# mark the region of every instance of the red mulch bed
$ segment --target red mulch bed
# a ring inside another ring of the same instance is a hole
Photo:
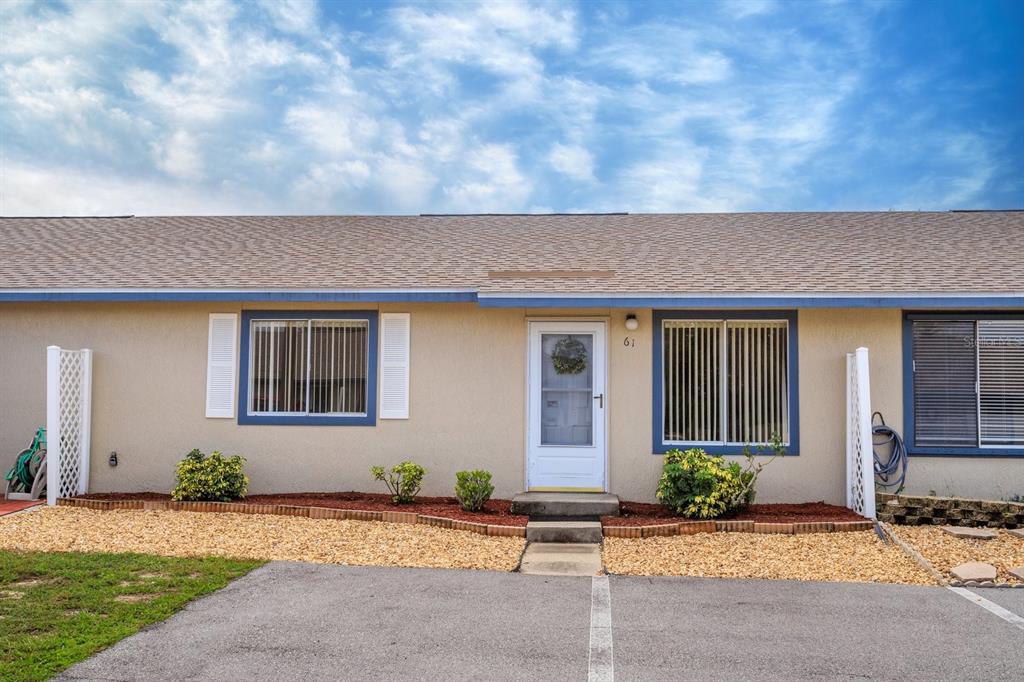
[[[375,511],[401,511],[479,523],[501,525],[526,526],[528,516],[510,514],[510,500],[493,499],[486,502],[484,511],[477,513],[463,511],[454,497],[419,497],[413,504],[395,505],[388,494],[349,492],[334,493],[298,493],[251,495],[244,500],[254,504],[273,504],[353,509]],[[862,517],[847,508],[818,502],[795,504],[755,504],[742,513],[720,517],[720,520],[746,520],[765,523],[786,523],[836,521],[863,521]],[[622,501],[620,517],[604,516],[601,520],[605,526],[639,526],[656,525],[690,520],[675,515],[659,504]],[[140,493],[96,493],[79,496],[88,499],[123,500],[166,500],[171,498],[167,494],[144,492]]]
[[[510,514],[510,500],[491,499],[484,506],[484,510],[478,513],[463,511],[454,497],[418,497],[414,503],[398,505],[391,501],[391,495],[385,494],[350,492],[334,493],[296,493],[249,495],[243,501],[254,504],[270,504],[323,507],[377,511],[397,511],[449,518],[463,521],[487,524],[515,526],[526,526],[528,516]],[[149,492],[139,493],[96,493],[79,496],[89,499],[122,500],[169,500],[169,495]]]
[[[754,504],[747,510],[741,513],[719,517],[715,520],[740,520],[764,523],[789,523],[835,521],[864,521],[863,517],[844,507],[819,502],[792,504]],[[675,515],[662,505],[657,504],[622,501],[620,507],[621,515],[617,517],[606,516],[601,518],[604,526],[639,526],[656,525],[689,520]]]

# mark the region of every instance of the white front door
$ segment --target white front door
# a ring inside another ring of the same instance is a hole
[[[587,491],[606,491],[606,326],[604,322],[556,321],[535,321],[529,323],[527,487],[531,490],[560,489]]]

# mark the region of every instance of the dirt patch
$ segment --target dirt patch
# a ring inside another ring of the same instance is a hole
[[[485,536],[470,532],[417,524],[317,519],[301,517],[226,513],[126,510],[101,511],[61,506],[45,508],[29,516],[0,517],[0,548],[24,551],[132,552],[170,556],[210,556],[365,565],[484,569],[510,571],[517,566],[524,544],[523,538]]]
[[[0,590],[0,599],[5,599],[18,600],[22,599],[26,594],[23,592],[11,590]]]
[[[605,538],[603,554],[606,567],[612,573],[638,575],[667,575],[736,578],[786,579],[791,580],[889,583],[934,585],[935,581],[913,561],[893,545],[886,545],[871,531],[796,535],[773,535],[742,533],[703,533],[692,535],[639,539]]]
[[[989,529],[998,534],[996,538],[988,540],[961,538],[946,533],[936,526],[889,526],[897,535],[922,555],[939,571],[951,579],[950,569],[966,562],[977,561],[991,564],[996,567],[998,581],[1018,584],[1022,582],[1008,573],[1009,569],[1024,566],[1024,539],[1016,537],[1003,530]]]
[[[863,521],[864,518],[846,508],[819,502],[793,504],[755,504],[740,513],[719,517],[714,520],[731,520],[752,521],[760,523],[797,523],[831,521]],[[656,504],[623,501],[620,505],[621,515],[617,517],[607,516],[602,518],[602,524],[608,526],[635,526],[656,525],[679,521],[689,520],[674,514],[662,504]]]
[[[516,526],[526,526],[528,516],[510,514],[511,500],[493,499],[488,501],[481,512],[465,512],[454,497],[420,497],[412,504],[395,504],[387,494],[352,492],[331,493],[293,493],[250,495],[242,501],[253,504],[269,504],[307,506],[374,511],[400,511],[484,524]],[[88,494],[79,497],[87,499],[112,500],[170,500],[170,495],[146,492],[142,493],[110,493]]]
[[[32,587],[56,583],[61,581],[61,578],[30,578],[9,584],[8,587],[19,588]]]
[[[152,601],[162,595],[159,594],[124,594],[122,595],[118,595],[114,597],[114,601],[125,603],[135,603]]]

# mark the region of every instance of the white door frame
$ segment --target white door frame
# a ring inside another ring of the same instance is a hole
[[[579,317],[555,318],[539,318],[527,318],[526,369],[525,441],[524,464],[524,484],[526,490],[577,490],[581,492],[607,492],[609,488],[609,449],[608,445],[609,401],[609,368],[610,354],[608,344],[608,318]],[[596,359],[595,368],[600,367],[600,375],[595,371],[594,393],[603,395],[602,405],[595,408],[593,423],[595,447],[602,449],[600,457],[602,469],[600,485],[586,488],[531,486],[530,473],[531,455],[535,440],[540,438],[533,412],[535,396],[539,391],[539,376],[533,374],[541,367],[534,354],[537,349],[534,343],[535,332],[538,337],[542,333],[593,333],[595,337],[594,349],[603,348],[603,358]],[[598,385],[598,379],[602,380],[603,386]]]

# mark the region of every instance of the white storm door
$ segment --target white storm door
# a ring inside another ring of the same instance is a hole
[[[604,322],[554,321],[529,322],[527,484],[529,489],[576,489],[582,491],[604,491],[606,487],[606,326]]]

